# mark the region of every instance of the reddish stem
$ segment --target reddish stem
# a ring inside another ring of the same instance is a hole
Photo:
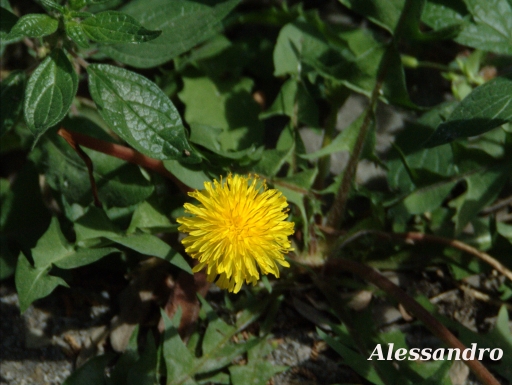
[[[406,308],[405,309],[420,319],[431,332],[450,347],[457,348],[463,351],[467,347],[459,340],[440,322],[416,301],[400,288],[378,272],[367,266],[358,262],[342,258],[332,258],[325,265],[325,271],[332,274],[339,270],[348,271],[361,277],[369,281],[393,297]],[[485,367],[479,360],[468,360],[464,362],[485,385],[501,385],[498,381]]]
[[[71,144],[68,140],[73,140],[75,143],[102,153],[122,159],[134,164],[138,165],[156,172],[165,177],[172,180],[179,188],[184,193],[194,191],[179,180],[170,172],[166,169],[162,161],[148,157],[128,147],[108,142],[79,133],[69,131],[64,128],[60,128],[57,133],[65,139]]]
[[[90,158],[81,148],[70,133],[62,128],[58,133],[60,134],[77,153],[86,165],[91,186],[95,206],[101,208],[102,206],[98,195],[98,191],[96,183],[94,178],[93,171],[93,164]]]

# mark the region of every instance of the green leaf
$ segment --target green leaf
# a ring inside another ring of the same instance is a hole
[[[27,259],[23,253],[20,253],[16,269],[15,278],[15,282],[20,304],[20,311],[23,313],[30,305],[34,301],[38,299],[43,298],[50,294],[56,287],[60,285],[68,287],[67,283],[62,278],[48,275],[49,266],[42,268],[34,268]]]
[[[86,207],[93,199],[87,168],[85,163],[64,139],[56,135],[48,135],[35,150],[32,157],[37,159],[41,169],[46,176],[46,180],[51,187],[64,195],[69,203],[77,203]],[[154,185],[143,175],[138,167],[122,160],[96,151],[83,148],[84,152],[89,156],[93,164],[93,173],[98,189],[99,200],[107,206],[126,207],[142,201],[148,198],[154,190]],[[113,140],[103,130],[87,119],[81,118],[65,119],[61,124],[66,128],[89,135],[109,142]]]
[[[142,233],[132,234],[124,234],[114,226],[103,210],[94,207],[90,207],[86,214],[79,218],[75,223],[75,230],[78,245],[83,246],[94,244],[94,240],[104,238],[133,250],[141,254],[157,257],[165,260],[185,271],[192,274],[192,270],[184,258],[161,239],[154,235]]]
[[[167,216],[163,215],[156,207],[149,202],[145,201],[138,205],[134,212],[127,232],[132,233],[136,231],[136,229],[147,230],[153,232],[166,232],[177,231],[177,225],[172,225]]]
[[[456,107],[446,122],[441,123],[425,145],[429,147],[432,147],[447,143],[457,138],[479,135],[504,124],[512,121],[512,74],[495,78],[476,88]]]
[[[390,209],[389,214],[400,222],[405,222],[411,215],[431,212],[440,206],[458,182],[459,181],[450,179],[419,188],[402,198],[400,200],[394,207]]]
[[[86,68],[89,75],[89,89],[103,119],[109,124],[110,128],[136,149],[144,154],[157,159],[175,159],[193,163],[199,160],[188,143],[180,116],[176,108],[162,90],[146,78],[131,71],[110,65],[100,64],[92,64]]]
[[[111,47],[104,47],[102,50],[111,57],[126,64],[140,68],[148,68],[160,65],[187,51],[216,34],[221,26],[220,22],[241,0],[208,0],[199,2],[184,0],[154,0],[150,2],[143,0],[132,1],[120,10],[130,15],[148,28],[163,31],[160,37],[146,44],[137,46],[124,44]]]
[[[193,273],[190,267],[183,257],[166,243],[156,236],[149,234],[132,234],[134,235],[118,236],[104,236],[112,241],[145,255],[154,256],[165,260],[185,271],[191,274]]]
[[[288,369],[288,366],[276,365],[268,361],[266,357],[275,349],[268,340],[261,340],[261,342],[250,350],[248,352],[248,362],[246,365],[229,367],[232,385],[266,385],[269,379],[270,379],[276,374]]]
[[[455,39],[457,43],[484,50],[501,54],[508,55],[512,55],[512,5],[509,0],[444,0],[443,2],[433,1],[428,1],[422,15],[422,19],[426,24],[435,29],[444,28],[457,23],[462,23],[461,30]]]
[[[201,297],[199,297],[202,305],[202,309],[206,314],[209,321],[208,326],[204,335],[202,349],[203,355],[197,361],[193,372],[199,374],[212,372],[220,369],[226,366],[239,355],[251,349],[258,344],[260,340],[255,338],[251,339],[244,343],[231,343],[232,338],[244,327],[248,326],[248,322],[243,322],[241,327],[236,327],[229,325],[218,316],[207,302]],[[240,314],[240,318],[244,318],[248,317],[254,320],[252,312],[247,309]]]
[[[286,150],[270,149],[264,151],[260,161],[254,166],[254,171],[259,174],[266,176],[271,177],[275,176],[286,162],[289,157],[293,151],[293,147],[289,148],[291,149]]]
[[[188,374],[192,371],[194,364],[194,358],[183,342],[178,332],[178,328],[181,315],[181,308],[179,308],[171,321],[165,311],[161,310],[161,314],[165,327],[164,335],[163,350],[167,371],[168,383],[169,384],[197,385],[193,379],[193,375]]]
[[[376,24],[392,33],[395,31],[406,0],[338,0],[344,5],[355,12],[360,14]]]
[[[49,10],[53,10],[63,14],[64,12],[65,14],[65,8],[59,4],[52,0],[39,0],[40,2],[43,6],[44,7]]]
[[[6,132],[10,130],[17,121],[22,110],[26,76],[23,71],[14,71],[9,74],[9,76],[0,83],[0,137],[2,137]]]
[[[149,41],[157,38],[161,33],[161,31],[151,31],[145,28],[136,20],[131,16],[121,12],[113,11],[105,11],[87,18],[81,22],[81,26],[85,34],[92,40],[101,43],[140,43]]]
[[[258,118],[260,108],[251,95],[253,81],[248,78],[242,78],[238,80],[220,80],[214,81],[207,77],[202,76],[198,77],[183,77],[184,86],[179,95],[186,107],[184,117],[187,123],[191,124],[208,126],[224,130],[217,138],[223,151],[235,151],[242,150],[261,143],[263,134],[263,125]]]
[[[323,76],[340,82],[351,90],[370,96],[375,86],[376,81],[380,66],[385,62],[387,69],[382,88],[382,95],[386,100],[409,107],[414,107],[408,96],[405,79],[400,57],[394,46],[384,43],[370,31],[363,29],[356,29],[338,33],[334,38],[324,35],[316,26],[304,21],[294,21],[281,29],[274,51],[275,76],[281,76],[287,74],[298,75],[311,73],[312,69]]]
[[[171,172],[177,178],[186,185],[194,189],[203,190],[204,188],[204,182],[208,181],[212,181],[212,179],[205,170],[204,163],[201,166],[197,165],[183,164],[177,161],[173,160],[168,160],[164,162],[165,168]]]
[[[455,225],[456,234],[461,233],[465,226],[485,207],[494,201],[500,193],[506,181],[510,176],[512,172],[512,164],[508,165],[500,165],[469,176],[465,178],[467,184],[467,188],[466,192],[450,202],[450,207],[456,208],[456,212],[453,218]]]
[[[76,235],[76,244],[82,247],[85,247],[89,241],[104,237],[117,237],[121,235],[121,231],[113,224],[104,211],[96,207],[90,207],[86,213],[75,221],[74,228]]]
[[[334,350],[343,357],[344,361],[365,379],[376,385],[385,385],[386,383],[381,377],[381,375],[371,363],[367,359],[367,358],[354,351],[333,337],[330,336],[317,328],[320,337]]]
[[[293,77],[290,77],[283,85],[276,99],[268,110],[260,114],[260,117],[265,118],[277,115],[286,115],[293,119],[296,114],[299,121],[309,126],[318,127],[318,109],[316,103],[309,93],[303,82],[299,81]]]
[[[142,353],[140,354],[140,358],[129,367],[126,380],[126,385],[153,385],[158,384],[160,375],[157,372],[157,368],[158,352],[153,334],[150,331],[147,335],[147,339]]]
[[[49,270],[52,265],[65,269],[70,269],[90,264],[113,252],[118,252],[116,248],[77,249],[66,240],[61,231],[58,220],[54,216],[47,231],[39,240],[36,246],[32,251],[32,255],[36,269],[44,270],[45,269]]]
[[[64,381],[63,385],[107,385],[106,366],[114,359],[115,355],[111,353],[94,357],[89,360],[82,366],[76,370]]]
[[[439,181],[456,174],[456,167],[452,147],[448,144],[432,148],[424,148],[423,144],[432,134],[436,127],[448,117],[458,103],[454,102],[448,102],[435,107],[423,115],[415,122],[406,122],[404,130],[395,136],[394,149],[390,151],[390,159],[386,164],[389,170],[387,174],[388,182],[392,189],[410,193],[414,188],[424,186]]]
[[[463,20],[458,20],[444,26],[433,31],[423,32],[420,23],[420,18],[426,2],[425,0],[417,0],[411,1],[406,5],[406,0],[338,0],[345,6],[367,18],[371,21],[393,34],[396,34],[400,18],[404,20],[400,34],[403,38],[423,41],[454,38],[459,33],[463,25]],[[408,15],[401,15],[405,9]]]
[[[88,48],[89,44],[87,36],[84,31],[80,23],[74,20],[70,19],[64,20],[64,24],[67,36],[73,40],[78,46],[84,48]]]
[[[54,33],[58,27],[58,20],[45,14],[27,14],[20,18],[10,31],[10,32],[6,39],[15,39],[21,37],[43,37]]]
[[[70,107],[77,90],[78,82],[78,77],[70,62],[63,51],[59,49],[55,49],[36,69],[32,74],[28,82],[25,94],[24,112],[25,120],[29,128],[36,137],[36,141],[41,137],[48,128],[60,122],[67,113]]]
[[[310,160],[317,159],[324,156],[339,152],[346,151],[352,151],[356,141],[358,135],[366,114],[365,110],[363,113],[339,134],[335,138],[331,143],[324,147],[312,153],[306,154],[301,154],[300,157],[306,159]]]
[[[224,139],[221,144],[222,135],[224,131],[223,129],[200,124],[192,123],[191,126],[190,142],[198,144],[219,155],[225,158],[231,159],[235,159],[242,163],[246,159],[250,161],[259,160],[263,150],[263,146],[256,147],[255,143],[249,147],[239,151],[233,151],[225,149],[222,144],[226,144]]]

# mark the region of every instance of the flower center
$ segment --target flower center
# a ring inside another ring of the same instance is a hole
[[[238,239],[239,241],[242,237],[247,236],[247,234],[248,230],[246,225],[246,221],[240,216],[236,215],[237,216],[232,216],[230,221],[229,230],[232,236],[233,237]]]

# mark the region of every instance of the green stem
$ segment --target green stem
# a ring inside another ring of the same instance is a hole
[[[329,99],[331,106],[331,110],[326,120],[324,135],[322,143],[322,148],[324,148],[330,144],[336,135],[336,126],[339,109],[341,108],[350,95],[350,90],[344,86],[339,87],[333,86]],[[324,189],[325,180],[329,174],[330,168],[330,155],[325,155],[318,160],[318,174],[314,184],[315,190],[320,190]]]
[[[386,53],[381,62],[381,69],[376,83],[370,99],[370,104],[366,110],[364,119],[351,155],[344,171],[341,183],[336,195],[333,205],[330,210],[327,217],[327,225],[338,230],[341,226],[352,183],[356,173],[358,162],[364,148],[364,144],[371,124],[384,79],[387,72],[388,54]]]

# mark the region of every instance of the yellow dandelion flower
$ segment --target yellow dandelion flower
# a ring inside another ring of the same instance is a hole
[[[176,220],[181,224],[178,230],[190,234],[182,240],[188,254],[200,262],[193,269],[194,273],[206,267],[208,280],[212,282],[218,277],[216,284],[220,287],[236,293],[240,290],[243,282],[255,284],[260,277],[259,270],[263,274],[271,273],[279,277],[278,264],[289,268],[289,264],[284,258],[284,254],[292,250],[288,236],[294,233],[294,223],[286,221],[288,204],[281,192],[275,189],[268,189],[265,183],[258,183],[258,176],[228,175],[225,181],[204,182],[205,190],[191,192],[189,195],[197,199],[201,205],[196,205],[188,203],[184,205],[186,212],[192,214],[192,217],[181,217]]]

